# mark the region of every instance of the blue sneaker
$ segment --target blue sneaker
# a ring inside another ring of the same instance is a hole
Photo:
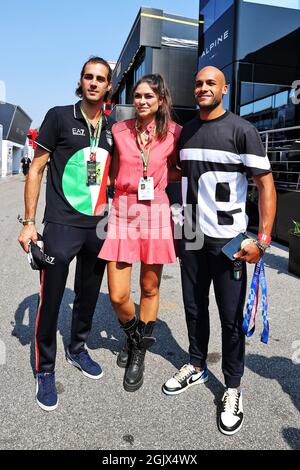
[[[66,353],[66,358],[67,362],[78,368],[86,377],[93,379],[98,379],[103,376],[103,372],[99,364],[92,360],[87,350],[85,350],[77,354],[71,354],[68,347]]]
[[[47,411],[51,411],[57,408],[58,404],[58,399],[56,387],[55,382],[55,372],[48,373],[43,372],[37,373],[36,380],[36,399],[37,403],[43,410]]]
[[[176,374],[163,385],[162,389],[165,394],[170,395],[174,395],[179,394],[186,390],[193,385],[205,383],[208,379],[208,374],[207,369],[202,370],[198,372],[195,369],[193,365],[189,364],[185,364]]]

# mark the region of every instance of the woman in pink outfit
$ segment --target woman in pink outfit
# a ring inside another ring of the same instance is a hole
[[[176,169],[177,144],[182,128],[171,120],[171,99],[169,91],[162,77],[157,74],[143,76],[135,85],[133,91],[136,119],[126,120],[115,124],[112,129],[116,150],[111,170],[110,179],[116,190],[109,220],[106,240],[98,256],[108,261],[108,281],[110,298],[119,320],[127,336],[126,344],[118,355],[117,364],[125,368],[124,387],[126,391],[134,391],[141,388],[143,381],[145,350],[155,342],[152,334],[157,316],[159,301],[159,289],[163,264],[175,262],[176,258],[171,225],[170,204],[165,191],[168,181],[178,179],[179,173]],[[135,306],[130,298],[132,263],[141,261],[140,283],[141,291],[139,319],[135,318]]]

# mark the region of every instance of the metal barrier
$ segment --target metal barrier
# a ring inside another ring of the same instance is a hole
[[[272,238],[285,244],[289,244],[289,231],[292,227],[292,220],[300,221],[300,125],[288,128],[274,129],[260,132],[261,137],[267,154],[270,160],[277,194],[277,209],[272,234]],[[249,216],[249,228],[254,231],[258,230],[259,219],[258,212],[258,191],[256,186],[251,179],[249,183],[247,202],[247,212]]]
[[[291,127],[278,129],[274,129],[260,132],[261,137],[270,160],[271,165],[276,188],[288,191],[300,191],[300,126]]]

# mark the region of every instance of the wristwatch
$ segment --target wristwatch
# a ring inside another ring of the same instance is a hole
[[[256,240],[255,243],[256,245],[259,249],[261,253],[261,256],[263,256],[267,248],[271,247],[270,246],[269,244],[265,244],[260,241],[261,240]]]
[[[22,226],[29,225],[35,225],[35,218],[33,218],[23,219],[19,214],[17,218],[20,223],[24,225]]]

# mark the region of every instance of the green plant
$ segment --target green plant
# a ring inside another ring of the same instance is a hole
[[[294,235],[300,236],[300,222],[295,221],[293,220],[294,227],[290,230],[290,233]]]

